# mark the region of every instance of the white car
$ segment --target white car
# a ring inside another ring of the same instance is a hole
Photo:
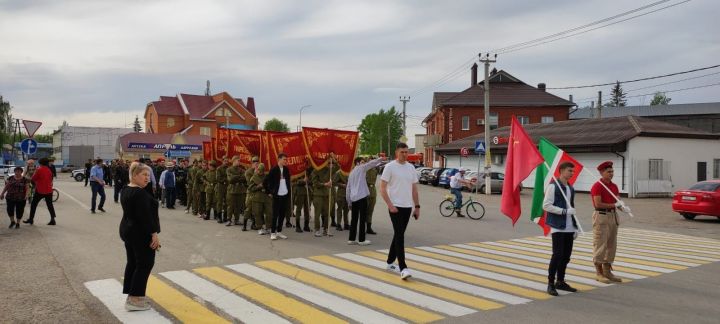
[[[8,175],[12,175],[13,173],[13,171],[16,166],[14,165],[10,165],[0,164],[0,176],[4,177],[2,178],[7,178]]]
[[[80,182],[84,180],[85,178],[85,169],[76,169],[71,172],[71,177],[75,179],[78,182]]]

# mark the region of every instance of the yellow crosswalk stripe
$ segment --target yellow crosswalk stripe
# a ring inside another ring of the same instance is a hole
[[[615,260],[625,262],[631,263],[651,266],[655,267],[672,269],[677,270],[683,270],[689,268],[681,265],[670,264],[659,262],[649,261],[626,257],[616,256]],[[551,255],[552,249],[548,247],[539,246],[535,246],[519,242],[509,241],[502,240],[497,242],[500,243],[507,244],[517,246],[522,246],[536,249],[540,249],[549,251]],[[582,252],[578,251],[573,251],[573,254],[588,257],[594,257],[591,253]]]
[[[441,260],[476,268],[521,278],[535,281],[543,283],[547,283],[547,276],[544,276],[516,270],[498,266],[485,264],[483,263],[467,260],[459,258],[426,251],[413,248],[406,248],[406,252]],[[590,290],[595,288],[593,287],[582,284],[576,283],[573,285],[579,290]]]
[[[434,247],[438,248],[465,254],[481,257],[517,264],[540,269],[547,269],[548,265],[542,263],[514,258],[505,256],[498,255],[477,251],[470,250],[452,246],[446,245],[440,245]],[[595,272],[584,271],[576,269],[572,269],[568,268],[566,271],[567,274],[571,274],[587,278],[595,279]]]
[[[538,257],[547,258],[547,254],[544,254],[519,250],[500,247],[487,244],[477,243],[469,243],[469,245],[477,246],[489,249],[514,253],[524,255]],[[661,273],[646,270],[631,268],[626,267],[622,266],[613,265],[614,270],[647,276],[657,276],[661,274]],[[593,262],[589,261],[581,260],[573,260],[574,263],[587,266],[594,266]]]
[[[244,278],[230,271],[218,267],[196,268],[193,271],[200,275],[217,283],[231,291],[235,292],[267,307],[274,311],[300,323],[318,323],[341,324],[348,322],[309,305],[287,296],[272,289]]]
[[[451,301],[455,303],[477,309],[484,310],[496,309],[504,307],[504,305],[488,300],[476,297],[448,289],[443,288],[413,280],[401,280],[397,274],[393,274],[340,259],[335,257],[327,256],[315,256],[310,259],[336,267],[370,277],[406,288]]]
[[[151,275],[148,281],[147,288],[147,296],[178,320],[182,322],[195,323],[229,323],[231,322],[219,316],[183,293],[160,280],[156,276]]]
[[[635,251],[628,251],[628,253],[649,257],[659,257],[670,260],[679,261],[698,264],[703,265],[701,264],[706,264],[713,263],[710,261],[701,260],[679,257],[675,256],[659,255],[650,253]],[[585,243],[577,241],[573,244],[582,247],[592,249],[592,244]],[[537,238],[525,238],[522,240],[526,240],[539,242],[548,243],[548,241],[543,239]],[[619,248],[622,250],[622,247]],[[575,251],[572,252],[575,253]]]
[[[437,267],[414,261],[413,262],[413,268],[419,270],[449,278],[458,280],[484,287],[493,289],[528,298],[544,300],[552,297],[544,293],[530,289],[509,284],[494,280],[487,279]],[[378,260],[385,261],[387,257],[380,253],[373,251],[361,251],[358,254]]]
[[[264,261],[254,263],[261,267],[275,272],[316,287],[337,295],[345,297],[353,301],[368,305],[386,312],[391,315],[418,323],[426,323],[442,319],[443,316],[427,311],[363,289],[357,288],[352,286],[300,268],[277,261]]]

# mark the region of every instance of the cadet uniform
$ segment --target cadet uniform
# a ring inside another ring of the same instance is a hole
[[[246,225],[248,221],[252,221],[251,230],[260,229],[256,226],[252,211],[252,198],[255,194],[249,188],[253,174],[254,175],[255,168],[256,167],[252,166],[246,170],[244,174],[246,181],[247,190],[246,191],[245,204],[246,208],[243,214],[243,223],[244,225],[243,230],[247,229]],[[253,157],[251,161],[254,164],[258,162],[258,157]]]
[[[612,196],[619,197],[619,190],[616,184],[611,181],[606,182],[601,179],[591,187],[591,197],[600,196],[602,203],[614,205],[614,208],[601,208],[596,206],[592,217],[593,235],[593,259],[596,269],[596,280],[604,283],[619,282],[623,281],[611,272],[616,253],[619,222],[616,209],[619,202]],[[613,167],[613,163],[609,160],[600,164],[597,168],[601,174],[607,169]],[[612,194],[605,188],[606,187],[612,191]],[[606,185],[604,188],[600,182]]]
[[[270,233],[267,229],[271,222],[272,212],[272,204],[271,197],[268,196],[263,185],[266,176],[264,164],[260,163],[257,168],[257,172],[254,173],[249,183],[248,190],[253,193],[251,198],[252,204],[252,213],[255,218],[255,225],[259,230],[258,234],[263,235]]]
[[[226,201],[227,187],[227,167],[226,159],[224,159],[220,166],[216,170],[216,180],[217,182],[215,194],[215,209],[218,218],[218,223],[222,223],[227,221],[227,205]]]
[[[337,226],[336,229],[341,232],[344,228],[349,230],[349,225],[348,218],[349,208],[348,204],[346,200],[346,189],[348,181],[348,176],[344,174],[341,170],[338,170],[334,176],[333,182],[337,188],[335,194],[335,201],[337,206],[336,221]]]
[[[208,170],[204,174],[205,187],[206,205],[206,211],[205,220],[210,220],[210,211],[213,210],[214,212],[214,219],[218,219],[218,211],[216,208],[215,198],[215,194],[217,186],[217,174],[215,169],[216,161],[209,161],[209,166]]]
[[[195,195],[193,190],[194,178],[197,167],[197,163],[193,163],[188,169],[187,174],[186,190],[187,202],[186,206],[185,213],[189,213],[192,209],[194,204]]]
[[[207,169],[207,162],[203,162],[200,167],[196,170],[195,181],[193,185],[195,189],[195,201],[194,214],[198,214],[198,211],[200,217],[204,218],[206,215],[206,195],[205,174],[208,170]]]
[[[366,180],[368,187],[370,193],[367,200],[368,201],[367,214],[367,234],[377,234],[372,229],[371,225],[372,223],[372,218],[374,210],[376,203],[377,194],[376,185],[378,173],[378,168],[373,168],[368,170],[366,174]]]
[[[312,195],[310,188],[304,177],[300,177],[293,181],[293,205],[295,206],[296,228],[296,232],[310,231],[309,225],[310,215],[309,216],[310,203]],[[312,169],[308,168],[305,173],[306,177],[310,179]],[[301,228],[300,223],[301,214],[304,214],[304,227]]]
[[[245,203],[246,181],[244,177],[244,169],[240,166],[231,165],[227,170],[227,179],[228,185],[226,198],[227,206],[227,215],[228,221],[227,226],[236,225],[240,224],[239,216],[243,211],[245,207]],[[236,155],[232,160],[233,164],[239,159]]]
[[[331,180],[329,165],[321,169],[314,171],[311,176],[311,182],[313,190],[314,222],[315,236],[317,237],[325,235],[332,236],[332,232],[328,231],[330,210],[329,209],[332,203],[329,201],[333,198],[330,194],[331,188],[325,186],[325,184]],[[321,217],[323,230],[322,234],[320,233]]]

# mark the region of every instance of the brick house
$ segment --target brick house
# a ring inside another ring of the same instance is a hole
[[[444,166],[445,162],[442,157],[434,152],[434,147],[484,132],[485,123],[490,122],[490,130],[510,125],[511,116],[515,115],[522,124],[540,123],[549,123],[568,120],[570,108],[576,104],[545,91],[545,84],[540,83],[537,88],[531,86],[502,70],[492,72],[489,79],[490,85],[490,121],[485,121],[484,116],[484,88],[483,83],[477,83],[477,65],[473,65],[471,76],[471,87],[461,92],[435,92],[433,97],[432,110],[423,121],[426,127],[425,154],[425,166]]]
[[[212,96],[181,94],[173,97],[161,96],[159,101],[154,101],[147,104],[144,116],[145,120],[145,129],[147,133],[162,134],[173,134],[214,136],[217,128],[226,124],[235,129],[250,129],[254,130],[258,128],[258,120],[256,116],[254,98],[249,97],[246,104],[242,99],[234,98],[226,92],[221,92]]]

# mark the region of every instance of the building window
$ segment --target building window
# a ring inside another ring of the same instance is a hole
[[[462,129],[460,130],[469,130],[470,118],[469,116],[463,116],[462,119]]]
[[[661,159],[649,159],[649,180],[662,180],[663,178],[663,160]]]
[[[212,136],[211,135],[211,128],[209,127],[200,127],[200,135]]]
[[[713,162],[713,179],[720,179],[720,159],[714,159]]]
[[[549,123],[553,123],[554,121],[554,116],[542,116],[541,119],[541,123],[547,124]]]
[[[167,128],[170,128],[175,126],[175,119],[171,117],[169,117],[166,122],[167,124]]]
[[[518,122],[522,125],[526,125],[530,123],[529,117],[527,116],[517,116]]]
[[[219,108],[221,109],[217,109],[215,113],[215,116],[224,117],[226,116],[229,117],[231,116],[230,110],[226,108]]]
[[[494,112],[490,112],[489,116],[490,122],[489,120],[491,130],[495,129],[499,127],[499,120],[498,113]]]
[[[503,165],[505,156],[504,155],[494,154],[496,155],[491,155],[492,164],[499,165]]]

